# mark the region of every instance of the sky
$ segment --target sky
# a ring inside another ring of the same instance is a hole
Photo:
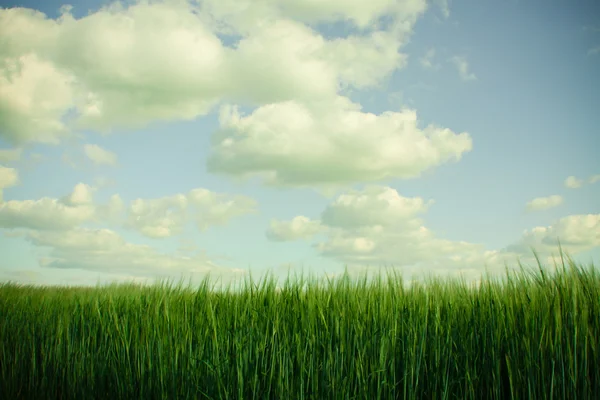
[[[178,0],[111,2],[93,0],[71,1],[0,1],[0,275],[0,281],[40,285],[93,285],[112,282],[153,283],[166,278],[196,283],[208,276],[224,285],[271,274],[278,278],[304,273],[322,279],[337,276],[346,269],[351,276],[394,269],[410,281],[431,277],[459,277],[476,283],[484,273],[498,277],[519,264],[535,266],[532,248],[550,269],[558,253],[558,244],[579,263],[600,265],[600,3],[594,0],[559,1],[373,0]]]

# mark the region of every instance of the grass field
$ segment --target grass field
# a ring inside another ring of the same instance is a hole
[[[583,266],[565,259],[551,275],[541,266],[505,276],[504,282],[486,280],[476,287],[450,281],[405,287],[399,276],[356,282],[345,276],[326,286],[295,280],[276,292],[274,279],[265,279],[257,285],[249,282],[241,292],[214,292],[207,280],[199,289],[165,284],[145,287],[131,285],[89,289],[28,287],[11,284],[0,285],[0,397],[4,399],[320,399],[592,399],[600,392],[600,275],[593,265]]]

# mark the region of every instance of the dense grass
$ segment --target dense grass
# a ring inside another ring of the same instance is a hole
[[[0,285],[0,398],[143,399],[380,399],[456,399],[518,398],[541,399],[594,399],[600,391],[600,277],[592,264],[586,269],[569,260],[551,276],[542,269],[510,275],[502,282],[488,280],[473,288],[457,282],[431,282],[406,288],[400,277],[356,282],[345,276],[326,286],[297,281],[288,283],[277,293],[273,279],[265,279],[256,286],[250,282],[242,292],[214,292],[206,280],[199,290],[169,285],[149,287],[117,286],[87,290],[25,287],[12,284]]]

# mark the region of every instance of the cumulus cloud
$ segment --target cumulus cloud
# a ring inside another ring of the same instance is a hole
[[[40,259],[41,266],[45,268],[76,269],[106,273],[123,273],[135,276],[170,277],[176,277],[181,274],[197,274],[216,273],[231,278],[237,276],[242,276],[244,271],[220,266],[211,261],[204,255],[182,256],[160,253],[150,246],[135,244],[127,242],[117,233],[108,229],[88,229],[78,228],[62,232],[36,231],[29,232],[26,237],[33,245],[50,249],[49,255]]]
[[[313,186],[340,185],[362,181],[378,181],[390,178],[411,178],[419,176],[424,171],[451,160],[460,160],[463,154],[471,150],[472,142],[468,133],[456,134],[450,130],[431,125],[421,129],[417,125],[416,111],[387,112],[377,115],[361,111],[361,106],[340,95],[334,102],[302,104],[294,101],[266,105],[256,109],[250,116],[241,116],[236,107],[223,106],[220,116],[220,130],[212,137],[212,152],[208,160],[207,169],[212,172],[241,177],[261,175],[269,186]]]
[[[450,59],[456,68],[459,74],[460,78],[464,81],[472,81],[477,79],[476,75],[469,71],[469,66],[468,62],[465,57],[459,56],[455,56]]]
[[[191,207],[197,213],[192,217],[200,230],[206,230],[209,226],[218,225],[224,225],[234,218],[243,215],[256,213],[258,204],[255,200],[247,196],[237,195],[233,196],[222,193],[213,192],[206,189],[199,188],[191,191],[188,195]]]
[[[58,143],[59,139],[68,135],[68,130],[61,118],[72,108],[74,77],[69,73],[63,71],[51,62],[41,59],[36,53],[26,53],[11,58],[4,54],[4,58],[0,61],[0,135],[9,142],[18,144],[33,141],[47,143]],[[0,13],[0,25],[19,9],[2,9]],[[2,30],[10,31],[10,27],[18,23],[14,22],[9,24],[9,28],[0,29],[0,36],[6,37]],[[8,35],[15,34],[9,31]],[[10,13],[7,19],[6,13]]]
[[[546,265],[552,266],[551,254],[558,254],[557,238],[571,256],[600,245],[600,215],[576,215],[565,217],[550,227],[538,227],[524,233],[523,237],[511,245],[497,250],[489,250],[480,244],[442,238],[426,227],[419,214],[424,214],[432,203],[417,197],[407,198],[400,195],[392,188],[372,185],[360,190],[350,191],[337,197],[323,212],[319,220],[310,220],[305,217],[297,217],[291,221],[272,221],[267,233],[277,240],[309,239],[313,234],[302,234],[308,223],[316,232],[325,234],[325,239],[314,242],[313,246],[322,256],[332,258],[348,267],[351,273],[370,270],[380,271],[382,267],[396,269],[404,275],[419,279],[430,273],[443,277],[451,277],[459,274],[470,280],[479,279],[483,273],[489,272],[493,276],[503,276],[506,266],[515,266],[518,259],[526,265],[534,266],[536,262],[530,247],[538,251]]]
[[[173,196],[155,199],[136,199],[130,204],[127,225],[129,227],[137,230],[144,235],[153,238],[160,238],[167,237],[181,233],[186,222],[187,222],[185,211],[187,207],[187,197],[181,194]]]
[[[192,220],[200,230],[205,230],[212,226],[225,224],[235,217],[256,212],[257,204],[255,200],[245,196],[232,196],[225,194],[212,192],[206,189],[199,188],[191,190],[187,195],[181,194],[155,199],[137,199],[132,202],[129,207],[126,225],[130,228],[137,230],[144,235],[153,238],[162,238],[181,234],[188,221]]]
[[[320,220],[314,221],[298,217],[290,222],[280,221],[272,222],[267,234],[285,240],[308,238],[313,235],[300,235],[308,224],[314,231],[319,226],[319,232],[325,233],[326,239],[313,244],[321,255],[333,258],[352,268],[361,268],[367,265],[380,267],[385,265],[408,269],[413,268],[415,273],[426,267],[458,269],[466,266],[460,263],[469,260],[473,262],[483,260],[484,249],[480,245],[437,238],[432,231],[427,228],[418,216],[426,211],[433,201],[425,201],[420,198],[406,198],[390,187],[372,185],[360,190],[351,190],[339,196],[322,212]]]
[[[573,189],[579,188],[582,186],[583,182],[583,181],[579,179],[574,176],[569,176],[565,181],[564,183],[565,187]]]
[[[362,88],[380,84],[391,72],[405,63],[406,57],[397,51],[407,40],[417,19],[427,8],[424,0],[401,2],[378,0],[366,3],[355,0],[357,7],[349,7],[346,1],[333,0],[321,2],[229,1],[206,1],[201,5],[185,1],[141,2],[126,6],[114,3],[77,20],[66,7],[58,20],[50,19],[40,12],[22,8],[0,9],[0,36],[5,38],[0,68],[0,136],[12,143],[38,142],[57,143],[74,128],[107,131],[118,128],[139,128],[153,121],[190,120],[207,113],[221,100],[273,103],[293,99],[333,98],[340,87],[349,86]],[[328,40],[304,23],[340,19],[353,21],[357,26],[368,29],[367,33]],[[217,34],[225,31],[238,36],[240,40],[232,46],[225,46]],[[390,17],[392,23],[383,29],[378,25],[381,16]]]
[[[552,195],[552,196],[536,198],[527,203],[526,209],[530,211],[535,211],[546,210],[557,206],[563,203],[563,198],[558,195]]]
[[[26,228],[40,230],[68,230],[94,218],[95,214],[95,208],[92,203],[91,190],[89,186],[82,184],[78,184],[70,195],[60,199],[56,199],[44,197],[38,200],[12,200],[0,203],[0,227],[5,228]]]
[[[290,221],[283,221],[273,220],[270,222],[270,226],[266,233],[267,238],[273,241],[289,241],[301,239],[308,239],[323,230],[319,221],[312,221],[308,218],[304,216],[297,216]]]
[[[401,223],[414,218],[417,214],[424,213],[434,201],[425,202],[421,197],[407,198],[400,196],[397,191],[389,187],[371,185],[360,191],[350,191],[341,195],[326,208],[322,214],[322,220],[326,225],[334,227],[349,228],[368,226],[389,226]]]
[[[13,186],[17,184],[19,180],[17,171],[13,168],[8,168],[0,165],[0,207],[3,200],[3,189]]]
[[[563,250],[572,255],[584,251],[589,250],[600,245],[600,214],[588,214],[586,215],[573,215],[562,218],[550,226],[536,227],[530,230],[526,230],[519,241],[507,247],[507,250],[520,254],[525,254],[529,252],[531,247],[544,254],[557,253],[559,240]]]
[[[593,184],[599,181],[600,181],[600,174],[598,174],[590,177],[588,181],[589,181],[590,184]]]
[[[84,153],[90,160],[96,164],[102,164],[106,165],[113,166],[117,164],[117,157],[115,153],[108,151],[97,145],[93,144],[85,144],[84,147]]]

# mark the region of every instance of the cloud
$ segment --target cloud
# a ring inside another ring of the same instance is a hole
[[[198,188],[190,191],[187,195],[181,194],[155,199],[137,199],[132,202],[129,207],[126,226],[136,230],[147,237],[156,238],[163,238],[181,234],[188,222],[192,220],[200,230],[205,230],[212,226],[225,225],[233,218],[247,214],[256,213],[257,201],[245,196],[231,196],[210,191],[206,189]]]
[[[552,196],[536,198],[527,203],[526,209],[530,211],[535,211],[546,210],[557,206],[563,203],[563,198],[558,195],[552,195]]]
[[[312,221],[308,218],[304,216],[297,216],[290,221],[282,221],[272,220],[269,228],[266,233],[267,238],[273,241],[289,241],[301,239],[307,239],[320,232],[322,228],[319,221]]]
[[[218,0],[206,2],[201,6],[184,1],[142,2],[127,6],[117,2],[76,20],[65,7],[57,20],[49,19],[42,13],[22,8],[0,9],[0,36],[5,37],[0,65],[0,136],[14,144],[33,142],[57,143],[75,128],[107,132],[117,128],[136,129],[154,121],[191,120],[208,113],[222,100],[256,103],[274,103],[292,99],[305,100],[334,97],[338,89],[349,86],[360,88],[379,85],[396,69],[404,65],[407,58],[398,51],[407,41],[417,18],[426,10],[426,1],[420,0],[399,3],[389,0],[378,0],[367,3],[355,0],[357,7],[348,7],[347,2],[336,0],[307,3],[299,0],[285,3],[270,1],[255,2]],[[369,31],[363,34],[328,40],[302,22],[348,19]],[[217,34],[223,30],[239,36],[239,41],[231,46],[225,46]],[[390,17],[392,22],[382,30],[378,24],[381,16]]]
[[[565,187],[573,189],[579,188],[582,186],[583,182],[582,180],[578,179],[574,176],[569,176],[564,182]]]
[[[97,145],[93,144],[85,144],[84,149],[85,155],[93,162],[100,165],[102,164],[106,165],[115,166],[117,163],[117,157],[115,153],[108,151]]]
[[[378,19],[384,16],[393,15],[401,23],[411,22],[425,11],[427,7],[426,1],[416,0],[398,2],[394,0],[376,0],[368,2],[360,0],[327,0],[317,1],[291,0],[283,2],[276,0],[255,1],[251,0],[209,0],[203,2],[203,9],[217,21],[213,21],[213,26],[220,28],[220,32],[232,34],[243,34],[253,31],[257,26],[266,21],[282,19],[292,19],[307,23],[350,21],[361,30],[377,27]]]
[[[199,230],[206,230],[209,226],[225,225],[232,219],[239,216],[256,213],[258,204],[255,200],[249,197],[240,195],[231,196],[226,194],[213,192],[206,189],[199,188],[191,191],[188,195],[188,199],[192,209],[197,212],[193,218]]]
[[[430,48],[425,54],[419,61],[422,66],[427,69],[435,69],[439,68],[439,64],[433,64],[433,59],[435,56],[436,52],[434,48]]]
[[[450,130],[431,125],[422,129],[417,126],[417,116],[415,110],[404,110],[400,112],[388,112],[378,115],[362,112],[360,106],[341,96],[332,103],[327,101],[304,104],[294,101],[266,105],[256,109],[250,116],[241,116],[236,107],[223,106],[220,116],[220,128],[212,137],[212,150],[207,163],[207,171],[241,178],[260,174],[270,186],[315,186],[342,185],[363,181],[378,181],[391,178],[414,178],[429,169],[452,160],[457,161],[473,147],[469,133],[456,134]]]
[[[34,246],[49,248],[49,255],[40,259],[40,263],[43,268],[74,269],[106,273],[124,273],[136,276],[151,276],[155,278],[166,277],[175,277],[182,274],[198,274],[215,273],[229,279],[238,276],[242,276],[244,271],[220,266],[211,261],[205,255],[182,256],[160,253],[150,246],[135,244],[127,242],[117,233],[108,229],[85,229],[80,228],[62,232],[32,231],[27,234],[27,238]]]
[[[28,53],[10,58],[6,55],[0,62],[0,135],[10,143],[19,144],[31,141],[56,144],[62,138],[68,135],[68,130],[61,118],[72,108],[74,78],[70,73],[64,72],[52,63],[39,58],[35,53]],[[16,9],[0,10],[0,15],[8,13],[14,14]],[[7,16],[0,18],[0,26]],[[7,37],[3,34],[0,29],[0,36]],[[9,26],[18,24],[14,21]]]
[[[17,184],[19,180],[17,171],[13,168],[8,168],[0,165],[0,207],[2,206],[3,196],[3,189],[13,186]]]
[[[12,200],[0,203],[0,228],[25,228],[41,230],[51,230],[64,231],[75,227],[94,218],[96,209],[92,203],[91,190],[89,186],[82,184],[78,184],[70,195],[60,199],[54,199],[45,197],[38,200]]]
[[[562,218],[552,225],[544,227],[536,227],[530,230],[525,231],[521,239],[517,242],[507,247],[506,251],[511,251],[520,254],[525,254],[530,253],[530,247],[532,247],[542,254],[549,254],[553,252],[557,253],[559,239],[562,249],[571,255],[581,252],[589,250],[600,245],[600,214],[589,214],[587,215],[573,215]]]
[[[370,266],[378,268],[384,266],[392,266],[417,275],[431,268],[445,272],[457,271],[480,262],[479,268],[485,260],[490,261],[495,257],[499,260],[500,256],[491,253],[487,255],[483,246],[462,241],[453,241],[439,238],[425,226],[418,216],[427,211],[432,201],[427,202],[420,198],[406,198],[390,187],[372,185],[360,190],[352,190],[340,195],[322,212],[320,220],[311,221],[304,217],[297,217],[289,222],[278,221],[272,224],[267,234],[282,240],[307,239],[313,235],[294,234],[301,232],[306,225],[310,224],[313,231],[319,226],[319,232],[325,234],[325,240],[318,241],[312,245],[322,256],[332,258],[355,270]]]
[[[600,174],[598,174],[590,177],[588,181],[589,181],[590,184],[593,184],[599,181],[600,181]]]
[[[128,218],[126,226],[139,231],[143,235],[154,238],[162,238],[172,236],[181,233],[187,221],[185,211],[187,207],[187,197],[181,194],[168,197],[147,200],[141,199],[137,199],[130,203]]]
[[[20,148],[16,148],[12,149],[0,149],[0,163],[4,163],[4,164],[20,160],[21,158],[22,153],[22,149]]]
[[[469,71],[469,65],[465,57],[457,56],[451,57],[451,61],[454,65],[459,73],[460,77],[463,81],[469,81],[478,80],[475,74]]]
[[[433,201],[426,202],[420,197],[406,198],[399,195],[397,191],[392,188],[372,185],[367,187],[360,191],[350,191],[341,195],[324,210],[321,218],[324,224],[334,227],[349,228],[355,228],[369,226],[389,226],[402,223],[413,218],[418,214],[426,212]]]

